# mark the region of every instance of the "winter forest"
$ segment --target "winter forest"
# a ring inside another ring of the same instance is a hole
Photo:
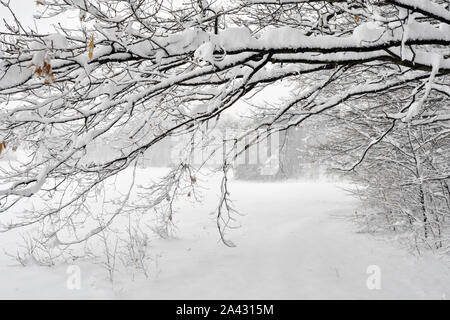
[[[450,0],[0,0],[0,298],[189,299],[446,299],[450,292]]]

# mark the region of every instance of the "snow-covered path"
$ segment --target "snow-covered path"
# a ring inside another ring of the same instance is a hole
[[[214,208],[216,199],[213,191],[206,194],[208,200],[202,205],[182,207],[178,216],[178,236],[174,240],[152,240],[152,248],[159,257],[157,266],[149,280],[139,277],[132,281],[128,275],[119,275],[113,289],[98,266],[82,265],[82,290],[68,290],[66,286],[66,265],[53,268],[6,266],[12,263],[8,258],[0,255],[0,298],[112,298],[179,299],[307,299],[321,298],[330,299],[431,298],[440,299],[450,295],[450,269],[441,261],[429,256],[418,258],[397,247],[395,243],[389,243],[371,235],[355,233],[355,228],[346,217],[352,215],[358,204],[342,190],[330,183],[307,183],[293,182],[260,184],[245,182],[232,182],[232,195],[241,211],[247,214],[239,219],[243,227],[229,232],[229,237],[237,244],[237,248],[227,248],[217,242],[218,237],[213,216],[209,214]],[[366,285],[367,267],[377,265],[381,271],[381,290],[369,290]],[[0,244],[7,243],[1,239],[6,236],[0,234]]]

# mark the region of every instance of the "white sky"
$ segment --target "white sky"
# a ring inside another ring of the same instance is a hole
[[[52,25],[59,23],[65,25],[69,22],[73,22],[78,21],[78,13],[74,11],[70,12],[66,15],[50,19],[34,19],[33,15],[35,15],[44,8],[36,4],[36,0],[11,0],[11,6],[14,12],[24,26],[35,29],[36,26],[38,28],[38,32],[43,33],[54,32]],[[9,22],[13,21],[12,17],[9,11],[4,6],[0,5],[0,30],[5,30],[3,19]]]

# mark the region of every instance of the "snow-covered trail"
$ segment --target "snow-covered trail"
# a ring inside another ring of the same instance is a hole
[[[247,215],[238,218],[243,227],[229,232],[229,237],[237,244],[237,248],[228,248],[219,243],[214,218],[210,213],[216,204],[213,190],[205,194],[208,200],[202,205],[184,205],[177,216],[178,230],[176,240],[152,240],[152,249],[159,255],[157,267],[149,279],[139,277],[132,281],[129,276],[119,275],[112,291],[103,271],[92,265],[82,265],[82,290],[70,290],[66,288],[66,265],[53,268],[5,266],[12,261],[0,256],[0,298],[109,298],[164,299],[341,299],[444,298],[450,294],[450,270],[445,263],[431,256],[417,258],[390,243],[369,235],[356,233],[355,228],[346,217],[352,215],[357,207],[357,203],[336,186],[329,183],[317,183],[293,182],[260,184],[247,182],[233,182],[231,190],[237,206]],[[366,285],[367,267],[375,264],[381,269],[381,290],[369,290]]]

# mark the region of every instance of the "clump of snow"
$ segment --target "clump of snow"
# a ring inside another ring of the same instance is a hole
[[[30,48],[32,53],[31,66],[38,67],[43,67],[44,63],[44,62],[48,60],[48,51],[46,46],[40,42],[34,41],[30,44]]]
[[[136,21],[130,21],[127,25],[124,31],[124,33],[131,35],[137,36],[141,36],[141,35],[139,31],[135,26],[138,25]]]
[[[63,50],[68,48],[68,42],[66,38],[62,35],[58,33],[54,33],[56,34],[51,34],[43,38],[43,40],[47,46],[48,48],[52,49]]]
[[[430,75],[429,79],[425,87],[425,92],[421,98],[413,103],[409,108],[407,113],[403,121],[405,122],[409,122],[415,117],[421,113],[423,109],[423,106],[431,90],[435,77],[439,70],[442,61],[442,57],[439,53],[435,53],[430,55],[432,66],[432,71]]]
[[[45,182],[47,178],[47,176],[50,170],[49,166],[42,168],[36,179],[36,182],[32,185],[29,187],[19,190],[13,192],[14,194],[24,196],[30,196],[36,193],[41,189]]]
[[[301,30],[295,28],[287,27],[282,27],[280,28],[273,28],[266,31],[262,34],[259,40],[264,42],[267,46],[271,46],[280,47],[284,46],[288,43],[293,43],[291,44],[299,43],[300,40],[306,36]]]
[[[208,41],[208,34],[199,30],[191,28],[192,29],[187,29],[179,33],[171,35],[168,40],[169,43],[166,49],[169,53],[173,51],[176,52],[183,51],[193,46],[198,47],[199,44]]]
[[[224,30],[220,33],[219,41],[219,45],[224,48],[233,47],[244,47],[251,43],[254,39],[252,36],[251,32],[248,28],[244,27],[235,27],[233,28],[228,28]]]
[[[450,34],[450,26],[449,24],[441,23],[438,28],[441,33],[444,34]]]
[[[161,63],[161,61],[166,55],[166,53],[162,50],[158,50],[155,55],[155,56],[156,63]]]
[[[75,138],[74,137],[73,146],[75,148],[81,148],[86,146],[92,142],[93,140],[102,130],[98,129],[96,130],[91,130]]]
[[[214,62],[214,58],[213,54],[214,54],[215,45],[211,42],[206,42],[199,46],[197,50],[194,53],[194,59],[198,61],[202,61],[212,63]]]
[[[361,24],[355,28],[353,32],[353,36],[356,40],[360,42],[367,41],[371,42],[379,40],[382,36],[384,32],[385,31],[383,27],[381,27],[379,23],[374,21],[370,21]]]
[[[191,107],[189,114],[194,117],[208,112],[211,110],[211,107],[210,107],[212,103],[210,102],[207,103],[197,104]]]
[[[0,71],[0,90],[4,89],[11,88],[24,83],[31,78],[32,74],[32,70],[28,68],[21,66],[14,65],[9,67],[6,71]]]

